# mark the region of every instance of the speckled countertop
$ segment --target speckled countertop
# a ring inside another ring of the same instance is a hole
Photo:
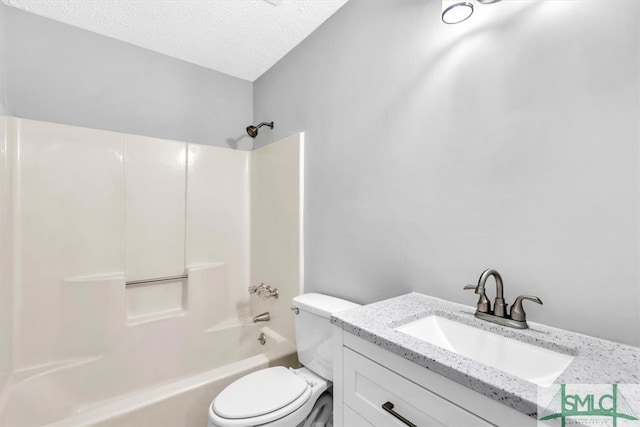
[[[527,343],[575,356],[574,360],[554,383],[561,384],[640,384],[640,349],[532,322],[529,329],[521,330],[506,327],[474,318],[475,308],[416,293],[411,293],[394,298],[338,313],[332,316],[331,323],[341,326],[344,330],[487,396],[532,417],[537,417],[537,386],[532,383],[395,330],[394,328],[429,315],[434,314]]]

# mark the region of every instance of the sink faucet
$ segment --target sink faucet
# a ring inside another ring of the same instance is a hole
[[[495,299],[494,304],[494,308],[493,315],[501,317],[505,317],[506,307],[503,296],[503,283],[501,275],[495,270],[491,269],[486,269],[481,275],[478,281],[478,286],[484,293],[484,288],[487,281],[489,277],[493,276],[495,280],[497,290]]]
[[[474,290],[479,296],[475,316],[478,318],[503,325],[521,329],[525,329],[529,327],[526,321],[526,314],[522,306],[522,301],[525,299],[530,300],[542,305],[542,301],[538,297],[526,295],[522,295],[516,298],[509,314],[507,314],[507,305],[504,301],[503,290],[503,283],[501,275],[495,270],[491,269],[486,269],[481,275],[476,286],[472,285],[465,285],[464,290]],[[497,291],[493,311],[491,309],[491,304],[489,300],[486,296],[485,289],[486,282],[492,275],[495,279]]]

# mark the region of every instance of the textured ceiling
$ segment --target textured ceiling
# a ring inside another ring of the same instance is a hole
[[[101,34],[250,81],[255,80],[285,55],[341,7],[348,0],[2,0],[5,4],[68,24]]]

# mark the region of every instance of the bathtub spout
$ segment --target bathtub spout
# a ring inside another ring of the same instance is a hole
[[[254,317],[253,319],[253,323],[270,321],[270,314],[269,312],[265,312]]]

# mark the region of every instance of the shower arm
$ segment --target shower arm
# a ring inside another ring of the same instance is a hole
[[[273,121],[271,122],[262,122],[255,127],[260,128],[265,125],[273,129],[274,127],[274,123]]]

